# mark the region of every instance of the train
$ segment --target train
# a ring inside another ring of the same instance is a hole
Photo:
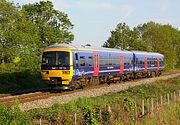
[[[41,70],[41,74],[42,80],[46,82],[49,86],[55,89],[63,89],[61,90],[68,89],[73,90],[77,88],[84,88],[90,85],[95,84],[107,83],[109,84],[113,82],[118,82],[137,79],[141,78],[150,77],[160,76],[164,68],[164,55],[159,53],[152,52],[136,51],[130,51],[112,48],[97,48],[90,46],[77,46],[69,44],[55,44],[51,45],[43,50],[42,59]]]

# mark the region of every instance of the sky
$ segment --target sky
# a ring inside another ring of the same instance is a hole
[[[75,36],[75,38],[72,44],[84,45],[89,44],[93,46],[99,47],[103,45],[106,40],[110,37],[111,33],[116,27],[118,23],[125,23],[132,28],[140,24],[146,23],[152,21],[163,24],[170,24],[174,27],[180,29],[180,0],[48,0],[53,2],[55,8],[66,13],[74,25],[72,32]],[[21,5],[38,2],[41,0],[13,0],[16,5],[18,3]]]

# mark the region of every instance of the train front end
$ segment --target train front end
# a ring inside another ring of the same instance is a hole
[[[41,70],[41,74],[42,80],[49,84],[53,89],[69,89],[72,78],[73,72],[73,66],[72,55],[72,51],[67,49],[55,48],[48,48],[43,51],[42,59]]]

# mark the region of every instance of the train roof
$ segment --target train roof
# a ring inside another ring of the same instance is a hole
[[[139,51],[130,51],[118,49],[113,48],[109,48],[99,47],[99,48],[91,46],[85,46],[81,45],[81,46],[69,44],[62,43],[60,44],[56,43],[56,44],[51,45],[44,49],[46,50],[50,48],[55,48],[68,49],[74,51],[103,51],[107,52],[107,51],[111,52],[115,52],[128,53],[143,54],[150,55],[163,56],[162,54],[158,53],[151,52]]]
[[[159,53],[152,52],[140,51],[130,51],[136,54],[143,54],[150,55],[154,56],[152,55],[161,56],[165,56]]]
[[[99,48],[91,46],[82,46],[84,45],[79,46],[75,45],[77,46],[74,45],[62,43],[63,44],[56,44],[58,43],[48,46],[50,47],[45,48],[45,50],[51,48],[56,48],[69,49],[75,51],[105,51],[116,52],[120,52],[133,53],[130,51],[124,50],[112,48],[108,48],[100,47]]]

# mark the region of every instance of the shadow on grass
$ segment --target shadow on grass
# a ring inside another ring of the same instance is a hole
[[[22,72],[16,72],[4,73],[0,73],[0,94],[9,94],[19,92],[30,90],[39,89],[47,87],[47,86],[41,79],[40,73],[39,72],[35,73],[32,73],[28,71],[24,71]]]

